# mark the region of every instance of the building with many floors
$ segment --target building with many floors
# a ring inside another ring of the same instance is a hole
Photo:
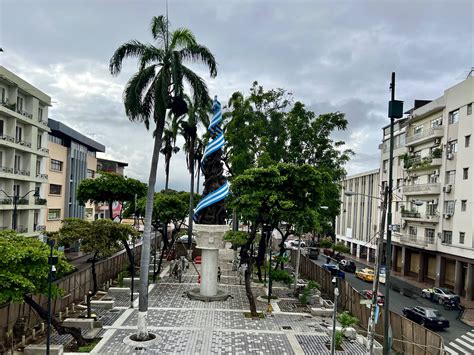
[[[48,145],[50,154],[48,162],[48,175],[49,177],[47,191],[47,202],[46,230],[53,231],[60,229],[62,219],[70,217],[83,218],[94,220],[95,209],[93,204],[80,205],[76,196],[77,188],[82,180],[95,177],[97,169],[97,152],[105,152],[105,146],[80,133],[61,122],[49,118],[48,124],[51,131],[48,137]]]
[[[51,98],[41,91],[2,66],[0,66],[0,229],[15,229],[19,232],[28,235],[36,235],[43,227],[46,209],[45,205],[46,189],[48,178],[47,172],[48,150],[47,146],[49,129],[48,124],[48,109],[51,104]]]
[[[396,230],[392,235],[393,244],[392,257],[392,265],[394,270],[407,277],[412,277],[418,281],[450,288],[467,300],[474,300],[474,152],[471,138],[474,126],[472,108],[474,100],[474,77],[470,76],[460,83],[446,90],[443,96],[431,101],[423,100],[416,100],[413,108],[406,112],[407,116],[397,121],[394,130],[393,189],[392,222]],[[351,246],[363,243],[366,236],[362,233],[354,233],[354,218],[362,213],[366,214],[367,206],[361,203],[361,196],[349,197],[342,195],[343,207],[338,218],[337,238]],[[384,188],[388,182],[389,146],[389,126],[383,128],[383,138],[381,146],[380,187]],[[346,178],[343,184],[345,189],[360,193],[360,183],[374,172],[369,172]],[[348,208],[352,209],[350,219],[347,215]],[[364,229],[373,228],[373,222]]]

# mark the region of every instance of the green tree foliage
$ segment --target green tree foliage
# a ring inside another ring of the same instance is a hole
[[[350,248],[346,246],[343,242],[340,242],[333,245],[332,248],[334,252],[343,253],[350,253]]]
[[[47,321],[47,312],[41,305],[37,303],[33,297],[35,295],[48,295],[48,280],[49,268],[48,259],[50,252],[50,248],[47,244],[42,242],[35,238],[31,238],[19,235],[12,231],[0,231],[0,304],[7,302],[21,303],[24,302],[34,309],[43,320]],[[64,327],[53,317],[52,324],[60,334],[71,334],[79,345],[83,345],[86,343],[79,329]],[[56,278],[60,278],[74,269],[72,265],[68,263],[63,254],[54,250],[54,255],[58,256],[58,263],[56,266]],[[54,284],[52,286],[52,295],[54,299],[62,294],[62,290]]]
[[[240,247],[244,245],[245,245],[246,242],[248,237],[248,233],[241,231],[227,231],[224,235],[224,240],[229,242],[232,243],[232,249],[236,250]]]

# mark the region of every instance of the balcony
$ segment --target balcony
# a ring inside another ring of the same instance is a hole
[[[438,183],[432,183],[430,184],[420,184],[404,186],[403,189],[403,194],[408,195],[427,195],[440,194],[441,190],[441,185]]]
[[[422,130],[422,131],[416,134],[410,135],[406,137],[406,146],[409,146],[419,144],[432,139],[443,136],[443,126],[439,126],[435,127],[431,127],[427,129]]]
[[[29,148],[31,148],[31,144],[30,142],[19,139],[15,139],[15,143],[19,144],[20,145],[25,146]]]
[[[37,178],[45,180],[49,179],[48,178],[48,174],[37,173],[36,175],[36,179]]]
[[[415,156],[411,157],[407,156],[404,157],[404,169],[412,171],[428,169],[441,166],[442,162],[441,156],[436,155],[432,154],[434,155],[421,158],[420,156]]]
[[[420,237],[419,237],[415,235],[401,235],[400,238],[400,242],[408,244],[421,246],[426,247],[435,245],[434,244],[434,238]]]
[[[18,226],[16,230],[19,233],[26,233],[28,232],[28,228],[23,226]]]
[[[27,198],[19,198],[17,202],[18,205],[28,205],[29,203],[29,199]]]
[[[422,214],[418,212],[408,211],[402,211],[401,214],[402,218],[406,221],[421,222],[434,223],[438,223],[439,221],[439,216],[436,215],[432,215]]]
[[[38,149],[39,151],[47,154],[49,153],[49,149],[44,147],[39,147]]]
[[[9,167],[1,166],[0,167],[0,173],[13,173],[14,169]]]
[[[13,137],[5,135],[0,135],[0,141],[6,141],[10,142],[15,143],[16,141],[15,137]]]
[[[38,205],[45,205],[47,204],[47,200],[42,198],[36,198],[35,200],[35,204]]]
[[[2,199],[0,199],[0,205],[11,205],[13,203],[12,199],[6,198]]]
[[[15,174],[20,175],[26,176],[30,176],[30,171],[27,170],[17,169],[15,167],[14,172]]]
[[[39,120],[39,123],[47,127],[48,127],[48,121],[43,120]]]

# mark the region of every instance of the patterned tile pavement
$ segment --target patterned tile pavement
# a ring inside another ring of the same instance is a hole
[[[331,351],[326,347],[325,343],[330,340],[329,336],[298,335],[296,337],[305,354],[313,354],[330,355]],[[356,342],[344,341],[342,345],[345,354],[358,355],[362,355],[366,354],[366,349],[363,345]],[[342,353],[339,350],[338,353]]]

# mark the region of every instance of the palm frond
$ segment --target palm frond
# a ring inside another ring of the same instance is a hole
[[[167,44],[168,20],[165,16],[161,15],[160,16],[156,16],[152,18],[151,25],[150,25],[153,38],[165,44]]]
[[[130,41],[125,43],[120,46],[114,53],[109,63],[109,70],[112,75],[118,75],[120,72],[122,67],[122,63],[125,58],[132,57],[141,57],[148,50],[148,46],[140,42],[135,40]]]
[[[181,68],[182,67],[180,58],[178,53],[176,52],[172,52],[171,55],[170,65],[171,73],[173,80],[173,90],[174,96],[178,96],[182,97],[184,88],[183,85],[183,74]]]
[[[184,79],[189,83],[193,96],[194,105],[202,106],[206,104],[209,100],[208,88],[204,80],[191,70],[185,66],[182,66],[181,69],[182,70]]]
[[[169,50],[173,50],[184,47],[192,46],[197,44],[194,34],[188,29],[186,28],[179,28],[175,30],[174,30],[172,34],[171,35],[171,40],[169,46]]]
[[[192,62],[201,62],[207,65],[210,73],[211,78],[217,76],[217,64],[214,56],[207,47],[199,44],[194,44],[184,48],[179,51],[182,60],[189,60]]]
[[[142,55],[140,59],[140,63],[139,66],[141,69],[146,67],[152,63],[163,65],[163,63],[165,55],[165,51],[152,45],[147,45],[147,49]]]

